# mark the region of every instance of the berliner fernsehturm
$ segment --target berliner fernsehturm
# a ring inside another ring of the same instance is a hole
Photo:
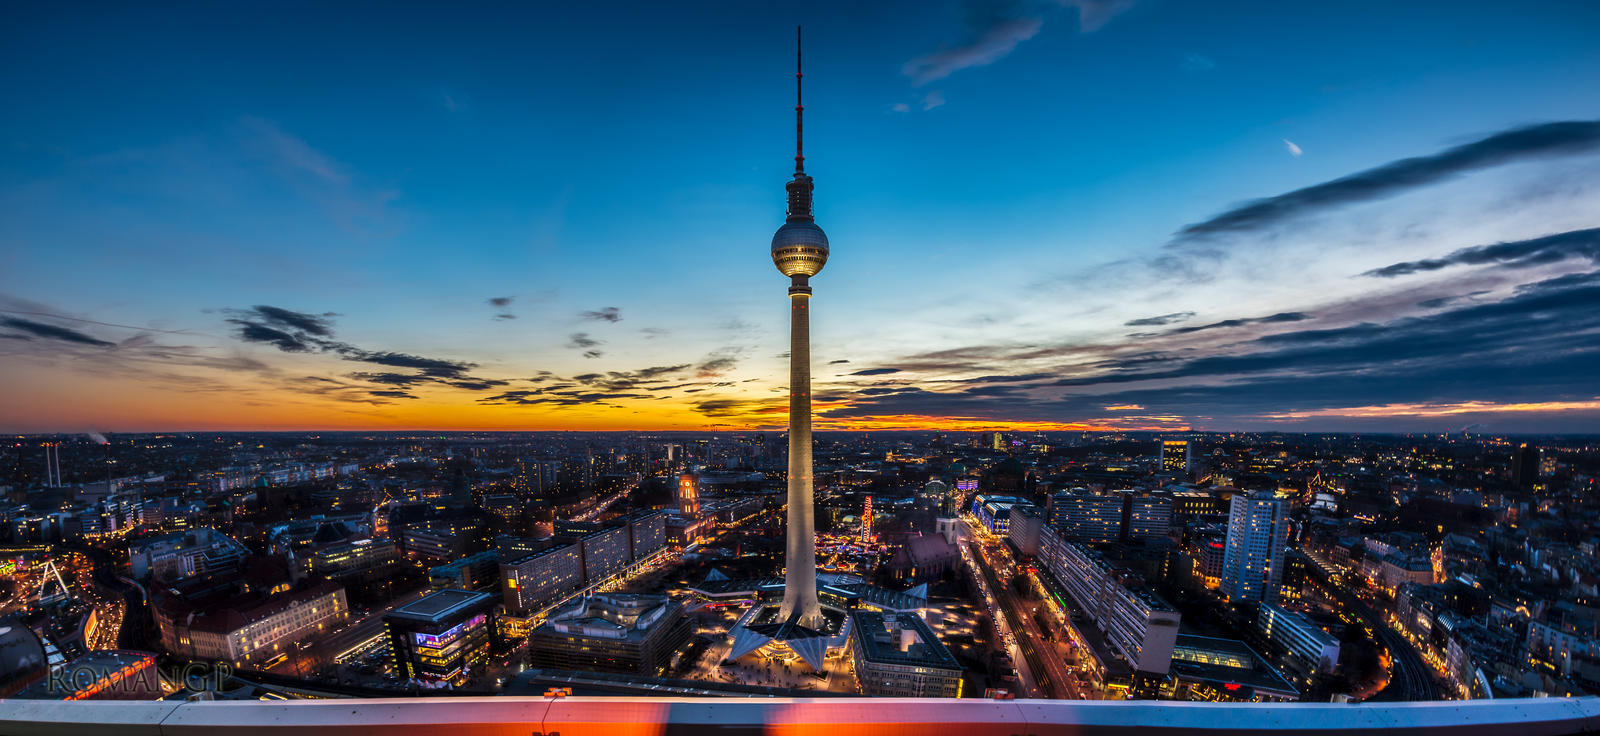
[[[817,598],[813,506],[809,305],[812,292],[808,279],[823,269],[829,250],[827,237],[814,220],[812,212],[813,182],[803,169],[801,82],[799,32],[797,28],[796,115],[796,149],[794,178],[786,184],[788,203],[786,223],[774,234],[771,248],[772,258],[779,271],[792,279],[788,292],[791,310],[789,449],[787,507],[786,583],[779,621],[795,621],[803,626],[816,627],[823,621]]]

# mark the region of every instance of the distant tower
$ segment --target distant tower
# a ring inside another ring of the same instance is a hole
[[[873,499],[871,495],[865,497],[862,514],[861,537],[863,542],[871,543],[873,535]]]
[[[1250,494],[1236,494],[1232,497],[1227,531],[1221,589],[1230,601],[1275,601],[1282,581],[1285,551],[1288,539],[1288,503],[1270,492],[1260,491]]]
[[[828,238],[815,222],[812,211],[813,180],[804,171],[799,32],[797,28],[797,83],[795,173],[786,186],[788,200],[787,221],[773,236],[770,253],[779,271],[792,279],[788,292],[791,305],[789,452],[787,506],[786,585],[779,616],[785,621],[797,616],[801,625],[818,626],[822,618],[817,596],[814,531],[810,375],[809,304],[812,292],[808,279],[824,268],[829,252]]]
[[[686,473],[680,476],[677,492],[677,503],[680,513],[686,517],[696,517],[699,512],[698,493],[695,475]]]
[[[1512,472],[1513,485],[1519,490],[1530,491],[1537,482],[1541,471],[1540,449],[1528,443],[1522,443],[1517,449],[1513,457]]]

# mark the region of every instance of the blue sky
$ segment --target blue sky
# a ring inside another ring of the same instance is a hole
[[[1511,431],[1600,430],[1600,387],[1583,365],[1596,351],[1593,237],[1390,276],[1362,274],[1463,250],[1599,228],[1600,7],[1586,3],[1187,3],[1174,0],[1047,0],[1040,2],[549,6],[298,5],[12,6],[4,8],[0,123],[0,310],[6,411],[0,430],[389,426],[526,428],[770,426],[783,420],[785,283],[765,256],[791,163],[793,25],[806,24],[807,169],[817,179],[817,215],[835,246],[814,310],[821,420],[834,426],[1085,426],[1440,430],[1474,424]],[[1317,186],[1419,156],[1428,175],[1326,204]],[[1223,232],[1182,233],[1240,205],[1310,188],[1317,203]],[[296,328],[261,305],[317,320],[307,342],[265,341],[247,326]],[[1420,332],[1455,335],[1425,354],[1386,352],[1373,336]],[[1493,343],[1497,321],[1542,326]],[[1526,305],[1538,290],[1562,292],[1560,306]],[[1461,146],[1471,161],[1455,168],[1440,155]],[[1315,342],[1328,352],[1285,354],[1286,346]],[[1493,380],[1449,371],[1475,364]]]

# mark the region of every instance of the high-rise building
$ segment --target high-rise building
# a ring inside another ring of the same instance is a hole
[[[1515,452],[1512,465],[1512,483],[1519,490],[1527,491],[1532,490],[1540,476],[1541,468],[1540,449],[1528,443],[1521,443]]]
[[[487,657],[495,625],[496,597],[488,593],[447,589],[434,592],[384,615],[383,619],[389,641],[391,657],[395,673],[407,679],[434,681],[458,681],[464,678],[469,668]]]
[[[1161,468],[1164,473],[1185,473],[1190,469],[1192,462],[1192,448],[1188,440],[1163,440],[1161,447]]]
[[[823,268],[829,255],[829,239],[815,222],[812,210],[813,185],[811,177],[804,172],[800,55],[797,47],[796,93],[796,144],[795,169],[792,180],[786,184],[788,203],[786,223],[772,236],[771,257],[780,272],[791,279],[789,290],[791,321],[788,491],[787,498],[786,588],[779,615],[785,622],[796,617],[801,625],[818,626],[822,617],[816,590],[811,419],[809,308],[812,291],[808,280]]]
[[[1288,503],[1265,490],[1249,494],[1235,494],[1231,502],[1222,575],[1221,592],[1233,601],[1275,602],[1281,584],[1289,529]]]

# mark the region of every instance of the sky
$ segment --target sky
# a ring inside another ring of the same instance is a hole
[[[818,428],[1089,429],[1600,433],[1600,43],[1600,4],[1579,2],[1328,3],[1057,0],[978,2],[927,0],[899,3],[238,4],[5,4],[0,15],[0,431],[20,433],[283,429],[737,429],[781,427],[787,420],[787,284],[768,257],[792,169],[794,26],[805,25],[806,165],[832,253],[813,283],[812,336]]]

